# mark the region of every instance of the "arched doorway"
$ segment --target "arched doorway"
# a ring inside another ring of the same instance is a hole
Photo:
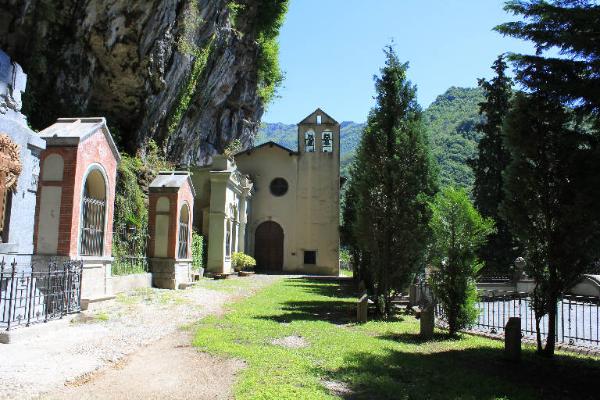
[[[257,263],[257,269],[273,271],[281,271],[283,268],[283,250],[284,232],[280,225],[272,221],[266,221],[259,225],[256,230],[255,237],[255,256]]]
[[[104,249],[106,199],[107,198],[105,178],[100,169],[94,167],[88,174],[84,183],[84,188],[81,207],[81,227],[79,253],[85,256],[102,256]]]

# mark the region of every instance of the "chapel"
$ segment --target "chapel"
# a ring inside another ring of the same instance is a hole
[[[193,169],[192,179],[197,190],[194,214],[195,227],[208,241],[207,271],[214,273],[231,273],[231,255],[235,252],[243,252],[254,257],[259,271],[329,275],[339,275],[339,212],[340,190],[340,124],[323,111],[318,109],[298,124],[298,150],[289,149],[274,142],[268,142],[241,152],[228,159],[217,156],[211,165]]]

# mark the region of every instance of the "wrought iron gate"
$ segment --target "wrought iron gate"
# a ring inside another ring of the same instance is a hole
[[[8,268],[3,258],[0,264],[0,329],[8,330],[20,326],[28,326],[33,323],[44,322],[54,319],[58,319],[68,314],[81,311],[81,280],[83,265],[82,261],[68,261],[63,264],[50,263],[45,271],[18,269],[15,260]]]

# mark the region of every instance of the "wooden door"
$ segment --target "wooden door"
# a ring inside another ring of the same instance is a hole
[[[259,225],[256,230],[255,237],[255,256],[257,263],[257,269],[272,271],[282,271],[283,267],[283,250],[284,232],[280,225],[272,221],[266,221]]]

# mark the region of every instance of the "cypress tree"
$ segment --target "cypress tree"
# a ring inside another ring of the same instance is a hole
[[[510,22],[499,26],[495,29],[505,35],[533,41],[538,52],[534,55],[512,54],[511,58],[517,67],[517,79],[533,91],[542,89],[561,103],[589,112],[600,115],[600,28],[600,6],[597,0],[514,0],[506,3],[505,10],[514,14],[523,16],[526,21]],[[563,57],[543,57],[543,51],[554,48],[558,49]]]
[[[354,197],[354,219],[351,223],[352,236],[360,254],[362,266],[378,303],[380,312],[385,318],[391,315],[391,300],[399,292],[406,289],[417,270],[423,267],[429,237],[428,222],[431,214],[426,202],[435,192],[434,169],[421,118],[422,112],[416,100],[416,89],[406,77],[408,65],[401,63],[391,46],[385,49],[386,61],[379,77],[375,77],[376,94],[376,105],[371,111],[357,153],[356,160],[351,172],[351,192]]]
[[[592,136],[578,124],[571,111],[566,109],[552,98],[541,92],[532,94],[517,94],[511,111],[506,118],[505,131],[506,143],[511,152],[511,161],[505,173],[505,195],[501,210],[512,231],[522,245],[525,253],[527,273],[534,278],[536,285],[531,298],[536,321],[538,353],[553,356],[555,344],[557,304],[561,296],[573,285],[600,254],[600,217],[597,205],[600,185],[598,177],[598,152]],[[540,322],[544,315],[548,316],[547,340],[544,348],[540,334]]]
[[[478,84],[484,91],[485,101],[480,104],[480,113],[483,117],[483,121],[477,125],[477,129],[482,135],[478,145],[478,157],[470,162],[475,176],[473,192],[475,206],[483,216],[491,218],[495,221],[497,232],[489,236],[487,243],[480,248],[478,255],[485,264],[483,274],[508,273],[513,261],[519,256],[516,244],[505,222],[499,216],[499,206],[504,197],[502,174],[511,159],[503,140],[502,127],[504,119],[509,110],[512,93],[512,80],[506,75],[507,65],[503,55],[497,58],[492,67],[496,75],[491,81],[480,79]]]

